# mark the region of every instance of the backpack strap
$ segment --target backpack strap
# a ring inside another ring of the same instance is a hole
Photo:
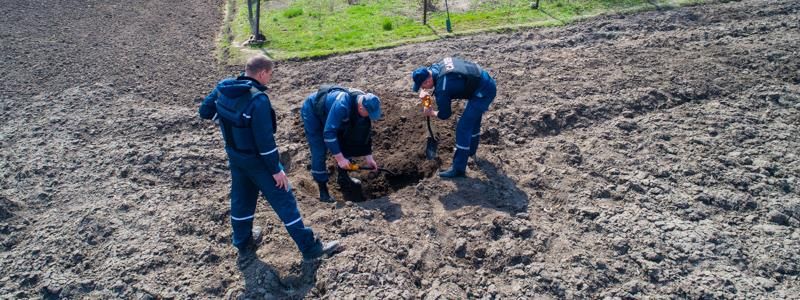
[[[237,98],[233,106],[226,109],[231,111],[226,118],[220,118],[221,126],[224,132],[223,134],[226,144],[238,150],[244,150],[253,142],[237,140],[237,136],[241,135],[243,130],[250,130],[250,121],[256,97],[265,93],[254,87],[251,87],[248,94],[244,94]],[[273,131],[276,124],[274,109],[271,113],[273,118]],[[234,118],[233,120],[227,119]]]
[[[338,85],[330,84],[326,84],[321,86],[316,95],[313,103],[313,112],[318,118],[324,124],[327,118],[328,112],[325,108],[326,101],[325,100],[328,94],[333,91],[341,91],[349,93],[351,92],[347,89]]]

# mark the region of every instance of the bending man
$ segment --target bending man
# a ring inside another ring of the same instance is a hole
[[[451,168],[439,173],[440,177],[450,178],[457,177],[465,177],[468,156],[474,156],[477,150],[480,138],[480,127],[482,116],[487,110],[496,95],[496,84],[494,79],[484,70],[474,63],[457,58],[448,57],[428,67],[421,67],[412,72],[412,78],[414,83],[412,88],[414,92],[420,91],[420,99],[432,92],[426,90],[433,89],[432,94],[436,99],[438,111],[431,108],[423,111],[424,115],[446,120],[451,116],[451,99],[468,99],[467,105],[456,127],[456,147]]]
[[[345,189],[361,183],[356,179],[350,178],[346,171],[351,165],[350,159],[364,156],[367,164],[377,172],[378,166],[372,155],[371,122],[381,118],[380,99],[373,94],[354,89],[348,89],[337,86],[323,86],[316,92],[308,96],[303,105],[301,112],[307,139],[310,147],[311,157],[311,173],[319,188],[321,202],[334,202],[328,191],[327,184],[329,175],[325,164],[327,150],[330,150],[337,162],[338,168],[338,184]]]

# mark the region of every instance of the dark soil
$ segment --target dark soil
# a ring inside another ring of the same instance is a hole
[[[0,6],[2,84],[0,98],[0,298],[422,298],[426,299],[509,298],[796,298],[800,291],[800,192],[797,187],[800,167],[800,3],[796,1],[740,1],[626,15],[605,16],[562,27],[477,35],[316,60],[279,62],[270,94],[280,116],[278,139],[306,223],[325,239],[339,239],[348,249],[316,265],[305,265],[282,225],[268,205],[260,205],[255,222],[267,231],[255,264],[239,271],[230,238],[227,162],[216,127],[196,117],[198,102],[219,79],[239,69],[215,64],[214,41],[222,20],[220,0],[187,2],[27,1]],[[375,92],[383,100],[386,118],[375,124],[375,157],[381,166],[403,175],[352,173],[365,181],[366,202],[318,203],[316,187],[307,170],[308,152],[298,112],[302,99],[322,84],[330,81]],[[432,175],[451,162],[455,118],[433,122],[441,141],[438,161],[426,161],[423,154],[426,133],[408,74],[415,68],[447,55],[459,55],[478,62],[498,80],[498,96],[483,121],[483,143],[466,179],[442,180]]]

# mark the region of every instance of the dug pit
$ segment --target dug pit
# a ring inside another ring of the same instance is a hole
[[[438,155],[435,159],[429,160],[425,157],[425,143],[428,136],[425,119],[420,112],[421,108],[417,104],[415,99],[399,98],[384,95],[382,99],[383,117],[380,121],[373,123],[373,154],[380,167],[390,171],[395,174],[384,172],[375,173],[367,171],[351,172],[351,176],[360,179],[363,187],[361,191],[355,191],[349,195],[345,194],[345,199],[354,201],[380,198],[391,194],[407,186],[415,185],[422,179],[435,175],[443,163],[448,164],[453,153],[453,125],[451,121],[431,120],[436,135],[439,140],[439,148]]]
[[[447,121],[437,120],[432,120],[433,127],[439,141],[438,157],[432,160],[427,159],[424,153],[427,135],[426,122],[414,100],[403,98],[381,95],[382,102],[383,118],[377,122],[373,122],[373,156],[380,167],[394,173],[384,172],[357,171],[349,172],[351,177],[361,180],[363,187],[359,190],[343,191],[336,182],[336,174],[335,161],[330,157],[328,161],[328,168],[331,175],[330,185],[334,194],[341,193],[342,199],[350,201],[361,201],[380,198],[391,194],[407,186],[415,185],[422,179],[432,176],[438,172],[443,163],[449,164],[453,151],[454,144],[453,137],[453,119],[457,119],[457,115]],[[361,160],[354,160],[362,165],[367,165]]]

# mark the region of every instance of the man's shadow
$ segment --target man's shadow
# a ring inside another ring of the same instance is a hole
[[[239,268],[245,280],[244,291],[244,298],[263,299],[303,299],[316,284],[316,273],[321,264],[321,260],[316,260],[312,262],[301,262],[298,264],[293,264],[289,273],[282,278],[277,270],[270,265],[258,258],[254,258],[250,263],[243,267]]]
[[[367,210],[372,210],[379,211],[383,214],[383,219],[388,222],[392,222],[401,219],[403,216],[402,206],[389,200],[388,197],[383,197],[381,198],[355,203],[360,207]]]
[[[487,179],[480,179],[473,177],[451,179],[456,185],[456,190],[447,195],[439,198],[446,210],[454,210],[464,206],[479,205],[488,208],[506,212],[510,214],[523,213],[527,213],[529,197],[525,192],[518,188],[516,183],[510,178],[499,168],[493,163],[484,159],[478,159],[474,165],[486,174]]]

